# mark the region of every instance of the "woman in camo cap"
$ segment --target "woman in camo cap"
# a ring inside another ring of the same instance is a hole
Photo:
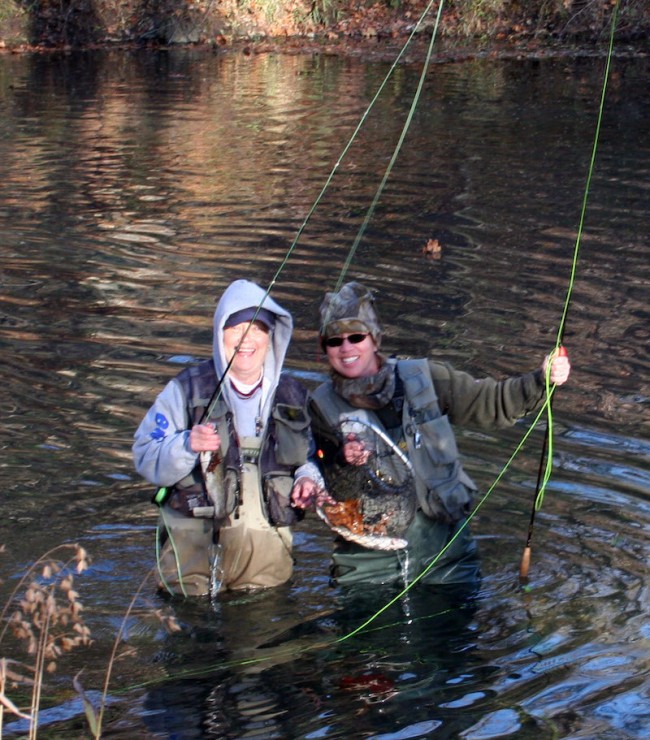
[[[363,444],[349,436],[344,439],[336,431],[341,419],[360,411],[407,454],[414,471],[416,499],[415,513],[404,536],[408,544],[404,551],[382,551],[369,549],[340,537],[335,542],[331,572],[333,580],[341,585],[360,583],[376,584],[409,582],[429,567],[422,581],[429,584],[470,584],[479,582],[479,562],[476,544],[466,524],[477,488],[462,467],[452,424],[490,428],[508,426],[539,407],[545,397],[545,372],[550,361],[550,382],[559,385],[567,381],[571,367],[567,357],[553,353],[545,358],[539,369],[499,381],[491,378],[477,379],[436,357],[410,360],[391,359],[381,352],[382,329],[372,292],[358,282],[349,282],[338,291],[327,293],[320,309],[320,341],[331,367],[331,377],[313,392],[310,405],[312,425],[326,482],[344,473],[347,466],[364,464]],[[306,508],[316,502],[315,496],[294,497],[295,504]]]

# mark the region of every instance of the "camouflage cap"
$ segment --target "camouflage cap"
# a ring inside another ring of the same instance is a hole
[[[358,332],[370,333],[378,347],[381,341],[382,333],[381,323],[374,305],[374,297],[370,290],[358,282],[354,281],[344,285],[338,292],[327,292],[320,308],[320,335],[322,340],[333,336]]]

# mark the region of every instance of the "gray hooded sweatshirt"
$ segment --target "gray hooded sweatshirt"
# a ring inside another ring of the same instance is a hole
[[[133,452],[135,468],[140,475],[155,486],[171,486],[189,475],[198,463],[199,457],[189,446],[190,429],[195,421],[189,418],[187,401],[181,383],[174,377],[162,390],[140,424],[134,436]],[[215,310],[213,325],[213,356],[217,377],[221,377],[227,365],[223,341],[223,326],[229,316],[236,312],[247,308],[260,306],[274,314],[275,322],[269,350],[265,361],[262,406],[260,417],[267,421],[270,410],[269,406],[276,390],[292,333],[293,323],[291,315],[268,296],[262,288],[246,280],[236,280],[225,290]],[[251,421],[247,418],[237,418],[237,406],[228,382],[221,387],[222,398],[235,415],[235,426],[240,434],[249,434]],[[317,467],[310,464],[307,468],[301,467],[296,474],[296,479],[302,475],[318,476]]]

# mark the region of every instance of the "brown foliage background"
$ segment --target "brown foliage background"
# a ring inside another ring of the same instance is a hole
[[[377,42],[404,37],[410,33],[429,5],[423,0],[228,0],[0,0],[0,47],[13,49],[34,48],[72,48],[111,44],[167,45],[172,44],[208,44],[224,47],[242,42],[264,42],[284,40],[284,47],[317,43],[338,44],[341,51],[361,41]],[[612,13],[617,0],[447,0],[438,34],[442,40],[481,46],[508,43],[571,43],[596,44],[608,38]],[[647,40],[650,27],[650,0],[621,0],[617,30],[618,41],[635,42]],[[424,38],[433,26],[438,6],[434,3],[420,29]]]

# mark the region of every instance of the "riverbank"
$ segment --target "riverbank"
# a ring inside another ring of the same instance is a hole
[[[250,53],[302,53],[348,55],[376,59],[393,59],[412,34],[407,58],[421,58],[426,52],[432,33],[436,28],[436,57],[443,59],[482,55],[506,56],[513,55],[600,53],[608,44],[614,7],[609,1],[598,4],[581,0],[565,0],[556,4],[531,1],[521,4],[497,0],[478,3],[474,0],[449,0],[441,9],[422,0],[402,0],[398,3],[349,0],[345,2],[290,0],[269,7],[267,0],[251,1],[244,9],[233,0],[222,0],[215,4],[172,4],[172,0],[154,5],[126,0],[118,12],[113,0],[92,3],[88,0],[76,0],[73,8],[55,8],[46,3],[33,3],[28,9],[12,0],[0,0],[0,49],[14,53],[97,48],[136,47],[207,46],[217,50]],[[644,0],[630,0],[617,12],[616,47],[647,53],[650,34],[650,12]]]

